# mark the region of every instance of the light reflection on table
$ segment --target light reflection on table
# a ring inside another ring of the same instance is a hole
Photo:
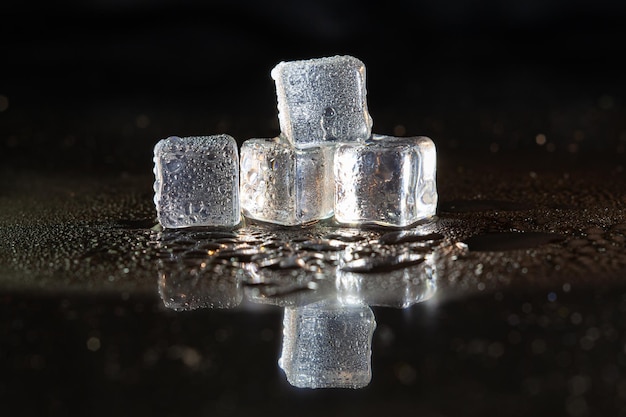
[[[278,362],[290,384],[302,388],[362,388],[370,383],[372,376],[371,368],[372,338],[377,325],[371,306],[403,309],[432,298],[437,291],[437,272],[434,261],[434,249],[424,245],[411,249],[407,245],[387,252],[372,244],[372,240],[341,245],[328,256],[315,256],[306,250],[314,247],[319,255],[321,249],[305,239],[299,250],[289,254],[279,251],[280,261],[273,261],[261,251],[256,252],[247,246],[239,248],[246,257],[245,262],[237,262],[237,255],[225,260],[213,256],[220,250],[227,251],[238,245],[236,240],[226,242],[218,248],[202,250],[190,249],[165,251],[159,267],[158,290],[165,307],[179,311],[193,310],[201,308],[226,309],[241,308],[245,305],[268,304],[283,308],[283,327],[282,350]],[[212,244],[199,239],[193,246],[213,248]],[[257,258],[247,258],[253,251]]]

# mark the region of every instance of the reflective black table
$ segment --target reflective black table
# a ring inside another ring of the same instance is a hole
[[[310,4],[306,15],[291,7],[276,15],[255,4],[251,9],[186,3],[160,9],[119,9],[102,4],[80,9],[59,5],[57,11],[9,9],[0,41],[4,55],[0,94],[0,414],[15,416],[131,416],[354,415],[489,416],[614,416],[626,414],[626,211],[626,123],[624,69],[615,57],[623,55],[621,13],[600,1],[582,16],[539,8],[533,13],[461,13],[458,22],[433,5],[359,6],[355,21],[334,8]],[[340,227],[330,220],[299,227],[278,227],[248,220],[238,229],[163,230],[156,222],[153,201],[152,146],[163,137],[228,133],[240,141],[279,134],[270,69],[280,60],[324,56],[344,52],[359,57],[367,65],[368,103],[376,133],[400,136],[429,135],[437,146],[439,204],[435,219],[406,229]]]
[[[387,411],[404,412],[416,410],[426,415],[507,413],[513,415],[560,413],[583,415],[619,410],[624,402],[624,276],[626,264],[623,174],[620,164],[595,160],[585,167],[555,158],[520,164],[519,154],[449,155],[439,163],[440,212],[435,220],[404,230],[344,228],[327,221],[303,227],[280,227],[248,221],[239,229],[162,230],[155,221],[150,175],[109,175],[98,178],[17,174],[3,185],[1,242],[2,282],[2,396],[5,406],[20,415],[104,414],[213,415],[271,414],[291,410],[307,415],[333,410],[372,415]]]

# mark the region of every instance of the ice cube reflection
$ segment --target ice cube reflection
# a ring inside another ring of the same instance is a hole
[[[161,233],[159,244],[161,248],[158,269],[159,273],[158,284],[158,292],[165,306],[176,311],[191,310],[202,308],[233,308],[240,304],[243,298],[243,273],[230,262],[226,262],[221,257],[211,256],[221,250],[225,250],[227,246],[223,242],[232,239],[233,234],[226,232],[212,232],[167,230]]]
[[[165,306],[176,311],[191,310],[202,308],[233,308],[239,305],[243,298],[242,274],[227,268],[222,264],[212,263],[202,263],[195,267],[184,267],[163,269],[159,277],[158,286],[159,294]]]
[[[405,308],[433,297],[437,288],[437,273],[434,252],[442,248],[442,235],[424,234],[400,241],[387,242],[375,231],[361,231],[363,239],[351,239],[338,245],[336,230],[321,224],[311,228],[291,231],[279,230],[274,232],[253,226],[234,232],[180,231],[162,233],[157,243],[160,249],[158,289],[165,306],[175,310],[186,310],[200,308],[243,308],[251,304],[268,304],[284,308],[282,348],[279,363],[289,383],[296,387],[317,388],[362,388],[371,381],[371,348],[376,322],[371,306]]]
[[[302,388],[361,388],[368,385],[371,379],[371,350],[372,338],[376,325],[374,314],[370,307],[364,304],[346,304],[337,299],[327,299],[299,307],[286,307],[284,312],[282,353],[278,365],[283,369],[290,384]]]
[[[366,273],[353,272],[349,270],[338,268],[336,279],[337,297],[345,303],[361,302],[371,306],[379,306],[397,308],[406,308],[412,305],[429,299],[435,294],[437,287],[436,282],[435,269],[432,262],[431,255],[427,255],[420,264],[386,272]]]

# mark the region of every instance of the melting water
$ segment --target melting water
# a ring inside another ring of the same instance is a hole
[[[267,225],[250,224],[236,231],[214,230],[167,230],[154,235],[159,261],[159,292],[166,306],[177,311],[203,308],[234,308],[243,304],[270,304],[284,309],[283,344],[280,365],[291,384],[299,387],[320,388],[334,387],[359,388],[367,385],[371,377],[371,340],[376,324],[371,307],[406,308],[441,294],[442,288],[446,296],[456,291],[462,294],[498,288],[521,280],[513,280],[517,276],[526,276],[525,286],[531,283],[532,277],[551,278],[559,269],[553,265],[570,265],[570,273],[591,249],[603,247],[623,236],[626,229],[622,221],[608,227],[591,227],[557,232],[537,231],[521,231],[515,216],[506,216],[481,226],[478,222],[472,234],[465,222],[458,226],[444,219],[408,230],[338,228],[327,221],[301,228],[271,227]],[[559,259],[573,252],[582,254],[565,263]],[[465,213],[474,214],[473,207],[464,207]],[[626,257],[615,261],[626,266]],[[501,211],[506,205],[493,204]]]
[[[537,207],[501,200],[443,201],[438,222],[406,230],[337,228],[328,221],[302,228],[282,228],[250,224],[236,231],[204,229],[159,232],[153,229],[152,208],[140,194],[121,199],[114,193],[102,202],[100,193],[88,203],[68,198],[48,199],[36,205],[27,200],[3,209],[3,226],[0,230],[0,261],[9,271],[3,283],[5,289],[66,291],[70,288],[82,291],[126,293],[148,291],[152,293],[157,273],[159,291],[165,305],[174,310],[205,308],[231,308],[253,304],[270,304],[286,309],[311,308],[305,316],[314,321],[314,309],[331,299],[336,306],[359,309],[364,313],[372,306],[404,308],[434,297],[440,300],[483,292],[494,297],[519,285],[525,290],[545,290],[552,300],[561,288],[569,290],[579,285],[621,281],[626,267],[626,226],[620,194],[610,198],[594,191],[602,188],[570,187],[590,191],[557,199],[542,188],[540,198],[517,198],[536,202]],[[338,310],[336,323],[351,315]],[[96,217],[91,207],[100,207]],[[92,187],[85,187],[85,193],[93,192]]]
[[[231,307],[241,302],[245,292],[247,300],[283,305],[291,303],[288,298],[299,292],[326,293],[337,286],[337,280],[348,274],[373,280],[377,277],[403,270],[407,275],[406,286],[423,275],[424,263],[432,264],[433,252],[444,244],[444,238],[441,234],[415,231],[384,233],[380,231],[342,230],[338,232],[329,226],[317,225],[307,229],[270,229],[264,226],[249,226],[235,232],[196,230],[168,230],[161,232],[157,239],[159,250],[159,290],[167,307],[179,310],[209,307]],[[308,298],[298,294],[301,299]],[[431,273],[427,279],[432,280]]]
[[[165,305],[174,310],[191,310],[199,308],[233,308],[244,302],[276,305],[284,308],[283,345],[279,364],[291,384],[298,387],[317,388],[360,388],[369,384],[371,377],[371,344],[376,322],[370,306],[404,308],[432,297],[436,291],[436,273],[433,263],[433,253],[445,244],[441,234],[418,230],[386,233],[380,231],[342,230],[338,231],[321,224],[304,229],[268,229],[261,226],[249,226],[235,232],[211,232],[195,230],[164,231],[158,236],[159,258],[159,292]]]

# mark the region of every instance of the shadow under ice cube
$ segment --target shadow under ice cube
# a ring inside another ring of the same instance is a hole
[[[155,194],[154,199],[158,220],[164,228],[179,228],[195,226],[235,226],[240,222],[238,148],[234,139],[227,135],[216,135],[214,136],[188,137],[169,137],[158,142],[154,149],[154,169],[155,179],[154,188]]]
[[[240,163],[241,183],[240,193],[242,210],[248,218],[284,225],[296,225],[331,217],[333,212],[334,192],[332,165],[333,147],[315,147],[304,149],[297,149],[281,137],[272,139],[250,139],[244,142],[241,148],[241,159]]]
[[[379,135],[373,135],[371,139],[364,143],[345,144],[338,147],[335,152],[334,163],[335,184],[336,188],[334,214],[337,221],[344,224],[376,224],[386,226],[404,227],[435,215],[437,203],[436,174],[436,150],[432,139],[423,136],[415,137],[395,137]]]
[[[271,76],[275,81],[278,106],[280,130],[294,146],[303,147],[319,145],[326,142],[349,142],[366,140],[371,134],[372,120],[368,112],[366,97],[365,66],[359,59],[349,56],[335,56],[306,60],[281,62],[272,69]]]

